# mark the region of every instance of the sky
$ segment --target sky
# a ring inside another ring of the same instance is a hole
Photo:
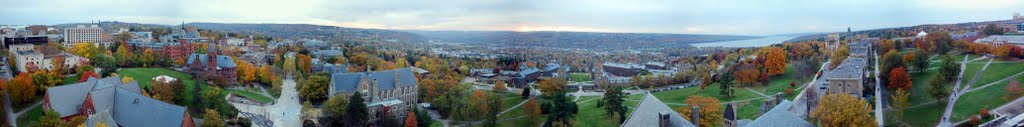
[[[344,27],[407,30],[566,31],[638,33],[719,34],[726,35],[748,35],[761,36],[782,34],[845,31],[848,26],[854,30],[861,30],[920,25],[1002,20],[1010,19],[1015,12],[1024,12],[1024,0],[0,0],[0,24],[17,25],[79,23],[98,21],[115,21],[171,25],[183,22],[312,24]]]

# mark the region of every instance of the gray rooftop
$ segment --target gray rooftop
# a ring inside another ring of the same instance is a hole
[[[185,117],[186,109],[185,107],[175,105],[151,98],[145,96],[138,93],[130,92],[120,88],[116,88],[113,115],[114,120],[121,126],[130,127],[140,127],[144,126],[151,127],[181,127],[183,121]]]
[[[621,126],[624,127],[657,127],[659,124],[658,114],[659,116],[661,112],[669,113],[670,119],[671,124],[668,126],[675,127],[697,127],[691,123],[686,120],[677,112],[669,107],[650,93],[647,93],[641,101],[636,107],[628,118]]]
[[[185,107],[174,105],[150,98],[140,94],[141,90],[136,80],[130,83],[122,83],[119,76],[113,76],[101,79],[91,78],[85,82],[52,87],[47,90],[48,98],[52,108],[64,117],[81,113],[79,109],[83,104],[87,98],[91,99],[94,108],[99,114],[88,114],[92,117],[98,117],[89,124],[95,124],[95,121],[107,121],[107,125],[136,126],[181,126],[184,116],[186,112]],[[111,122],[106,119],[112,119],[117,122]]]
[[[749,123],[745,124],[748,127],[813,127],[814,125],[808,122],[802,118],[788,111],[789,108],[792,107],[792,102],[788,100],[784,100],[766,113],[754,120]]]
[[[849,57],[843,61],[837,68],[833,69],[830,73],[830,79],[833,78],[842,78],[846,79],[853,78],[862,78],[864,75],[864,70],[867,64],[865,60],[866,59],[855,57]]]
[[[974,42],[979,43],[994,43],[996,42],[1003,43],[1020,44],[1024,44],[1024,36],[1018,36],[1000,35],[993,35],[985,38],[981,38],[974,41]]]
[[[224,55],[218,55],[217,58],[217,66],[223,68],[232,68],[236,67],[236,65],[232,59],[228,56]],[[200,54],[196,53],[190,55],[186,63],[187,64],[193,63],[194,61],[198,59],[204,66],[209,62],[208,58],[206,54]]]
[[[367,72],[347,73],[336,73],[331,76],[330,92],[332,96],[338,92],[348,92],[355,91],[358,85],[363,81],[367,81],[371,82],[376,81],[378,90],[388,90],[395,89],[395,85],[402,86],[417,86],[417,80],[411,68],[400,68],[391,70]]]
[[[142,92],[136,81],[128,84],[121,83],[119,76],[113,76],[102,79],[91,78],[87,81],[79,83],[51,87],[47,89],[48,99],[53,109],[58,112],[64,117],[80,113],[79,109],[84,101],[86,100],[87,94],[93,98],[94,103],[110,100],[102,97],[109,97],[102,91],[111,91],[107,90],[115,87],[124,89],[133,92],[138,93]],[[94,106],[99,106],[102,104],[94,104]]]

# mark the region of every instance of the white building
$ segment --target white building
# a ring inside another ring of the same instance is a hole
[[[86,27],[82,25],[80,25],[74,28],[68,28],[64,30],[64,35],[65,39],[64,46],[69,47],[72,45],[83,42],[101,42],[101,35],[104,30],[96,25],[91,25],[90,27]]]
[[[21,45],[12,45],[10,49],[10,53],[14,54],[16,65],[15,65],[19,72],[28,72],[30,68],[51,70],[53,67],[53,58],[58,57],[64,57],[64,62],[65,68],[72,68],[83,63],[88,62],[88,59],[80,56],[74,55],[64,52],[59,52],[55,54],[45,54],[35,49],[33,45],[29,44],[25,44]]]
[[[228,38],[226,41],[226,42],[228,45],[237,46],[241,46],[247,43],[246,39],[242,38]]]

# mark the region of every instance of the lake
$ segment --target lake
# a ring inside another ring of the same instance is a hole
[[[781,43],[788,40],[795,38],[797,36],[770,36],[766,37],[754,39],[740,40],[730,41],[712,42],[692,44],[690,45],[697,47],[758,47]]]

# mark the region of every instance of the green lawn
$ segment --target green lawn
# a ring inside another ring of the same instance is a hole
[[[71,76],[69,77],[65,77],[64,76],[63,81],[62,83],[66,85],[66,84],[70,84],[77,83],[80,77],[78,76]]]
[[[26,112],[17,118],[16,121],[19,124],[17,125],[25,126],[29,123],[36,121],[38,121],[41,116],[43,115],[43,111],[42,106],[40,106],[33,108]]]
[[[240,90],[227,89],[226,88],[227,92],[233,93],[240,96],[253,100],[264,103],[269,103],[273,102],[273,99],[264,95],[253,92],[254,91]]]
[[[186,73],[176,71],[163,68],[124,68],[126,69],[121,69],[116,72],[119,75],[123,77],[126,76],[130,77],[137,81],[141,87],[146,88],[150,85],[152,78],[161,75],[166,75],[183,81],[187,92],[178,95],[186,98],[185,104],[180,104],[188,107],[192,107],[193,90],[195,87],[197,82],[193,80],[192,76]],[[207,90],[209,86],[204,83],[200,83],[203,90]],[[199,115],[192,115],[195,116],[201,116]]]
[[[910,102],[912,106],[917,105],[921,106],[906,109],[904,114],[903,121],[913,126],[934,126],[938,121],[944,111],[946,104],[941,102],[935,103],[929,103],[937,100],[927,94],[928,81],[937,75],[937,70],[930,70],[923,72],[915,72],[911,74],[914,84],[911,89]],[[955,121],[964,120],[967,116],[977,114],[981,108],[991,109],[999,106],[1009,101],[1001,97],[1006,94],[1004,88],[1008,82],[1000,82],[995,85],[967,93],[957,100],[951,119]],[[972,88],[976,88],[1010,76],[1019,72],[1024,71],[1024,64],[1015,62],[1010,62],[995,60],[989,67],[978,79]],[[963,82],[968,82],[985,64],[988,60],[981,60],[969,63],[964,73]],[[963,55],[957,55],[954,57],[958,62],[963,60]],[[937,67],[940,62],[930,63],[930,66]],[[1019,76],[1015,79],[1019,81],[1024,81],[1024,77]],[[969,60],[980,56],[971,54]],[[892,117],[887,117],[888,121],[894,121]],[[954,83],[949,83],[948,86],[952,87]],[[933,61],[939,61],[939,59],[933,59]],[[890,94],[895,91],[889,90]]]
[[[577,102],[579,110],[574,119],[577,123],[573,126],[588,127],[615,127],[621,125],[618,121],[619,121],[618,116],[609,116],[603,107],[596,107],[598,100],[591,100],[589,101],[581,102]],[[629,117],[628,113],[631,113],[633,108],[628,108],[626,117]],[[629,107],[633,107],[636,105],[624,105]]]
[[[589,73],[570,73],[570,75],[569,75],[572,81],[581,82],[592,81],[591,77]]]

